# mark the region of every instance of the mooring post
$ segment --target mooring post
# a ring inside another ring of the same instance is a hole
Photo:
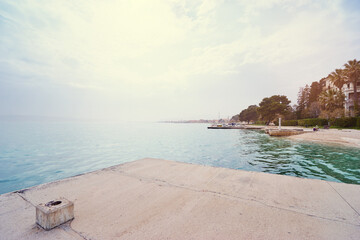
[[[279,118],[279,127],[278,127],[280,131],[281,129],[281,118]]]
[[[46,230],[49,230],[58,226],[70,220],[74,219],[74,203],[64,198],[58,198],[60,199],[53,200],[47,203],[46,204],[42,203],[36,206],[36,223]]]

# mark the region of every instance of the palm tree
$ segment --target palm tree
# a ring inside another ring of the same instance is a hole
[[[345,83],[344,70],[340,69],[336,69],[336,70],[329,74],[329,77],[331,81],[337,88],[341,90],[343,86]]]
[[[333,111],[340,108],[343,108],[345,99],[345,95],[339,90],[334,89],[330,89],[322,92],[319,96],[319,101],[323,106],[323,108],[327,111]]]
[[[346,77],[346,82],[350,82],[353,84],[354,90],[354,106],[355,114],[358,115],[359,115],[358,106],[358,100],[357,87],[357,83],[360,82],[360,61],[358,61],[355,59],[353,60],[349,60],[348,63],[344,64],[345,68],[344,70],[344,74]]]

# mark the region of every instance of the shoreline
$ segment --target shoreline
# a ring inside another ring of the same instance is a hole
[[[319,129],[319,131],[313,131],[312,128],[307,128],[299,126],[282,126],[281,129],[303,129],[304,133],[302,134],[290,136],[285,137],[285,138],[298,141],[316,142],[317,143],[329,145],[333,145],[349,147],[360,148],[360,130],[354,129]],[[277,129],[277,126],[263,126],[263,129]]]
[[[339,145],[343,146],[348,147],[360,148],[360,131],[358,130],[348,129],[344,130],[344,129],[340,130],[334,129],[321,129],[318,131],[313,131],[302,134],[287,137],[293,140],[313,142],[324,144],[333,145]]]

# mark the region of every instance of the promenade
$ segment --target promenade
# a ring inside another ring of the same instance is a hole
[[[17,192],[0,195],[0,239],[123,239],[327,239],[360,239],[360,185],[346,184],[263,173],[212,167],[157,159],[144,159],[119,165],[58,181],[37,186]],[[35,206],[40,203],[44,203],[59,197],[65,197],[75,203],[75,219],[52,230],[46,232],[35,224]]]

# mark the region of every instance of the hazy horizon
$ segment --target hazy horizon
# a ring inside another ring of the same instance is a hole
[[[178,0],[162,1],[31,1],[6,1],[0,1],[0,115],[36,116],[79,119],[97,119],[126,121],[133,120],[147,121],[209,119],[226,118],[236,114],[249,105],[258,104],[262,99],[277,94],[286,95],[295,105],[299,88],[325,77],[333,70],[340,67],[349,60],[360,57],[360,2],[355,0],[312,1],[308,0],[291,1],[287,0],[235,1],[182,1]]]

